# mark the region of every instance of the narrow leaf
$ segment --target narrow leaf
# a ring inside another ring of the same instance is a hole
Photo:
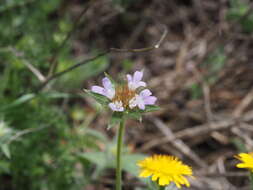
[[[32,93],[28,94],[26,94],[20,97],[14,101],[10,104],[1,108],[0,111],[12,108],[23,104],[34,98],[36,95]]]
[[[123,115],[123,113],[115,112],[113,112],[111,119],[107,127],[108,130],[113,127],[120,123],[122,119]]]
[[[146,106],[144,111],[141,112],[145,113],[148,112],[152,112],[160,110],[160,107],[155,105],[148,105]]]
[[[102,105],[108,105],[109,101],[110,102],[108,98],[102,95],[98,94],[86,89],[83,89],[84,91],[85,92],[90,96],[94,98],[96,101]]]
[[[1,147],[2,151],[6,157],[10,159],[11,155],[10,153],[9,146],[6,144],[5,144],[1,145]]]
[[[85,152],[87,153],[83,153],[79,154],[80,158],[81,158],[85,159],[94,164],[102,168],[106,167],[107,163],[106,157],[104,152]]]
[[[111,81],[114,86],[116,86],[117,83],[116,82],[110,75],[105,72],[104,71],[104,75],[108,78],[109,78],[110,82]]]
[[[137,120],[141,122],[142,120],[142,116],[140,112],[138,111],[131,111],[127,114],[127,118],[128,116],[129,118]]]

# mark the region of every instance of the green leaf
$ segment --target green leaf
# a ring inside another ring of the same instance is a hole
[[[123,155],[122,158],[122,166],[123,170],[127,171],[128,172],[134,176],[138,177],[139,171],[139,167],[137,166],[137,162],[144,159],[146,156],[143,154],[126,154],[128,155]]]
[[[141,112],[138,111],[140,110],[135,110],[137,111],[131,111],[127,113],[127,117],[133,119],[137,120],[141,122],[142,121],[142,117]]]
[[[141,112],[145,113],[148,112],[152,112],[160,110],[160,107],[155,105],[148,105],[146,106],[144,111]]]
[[[67,93],[55,92],[46,92],[48,93],[43,93],[39,95],[44,96],[47,98],[53,99],[56,98],[54,99],[63,98],[71,98],[69,97],[74,96],[72,95]]]
[[[190,87],[191,99],[197,99],[201,97],[202,97],[203,93],[202,91],[202,87],[197,83],[193,83]]]
[[[96,101],[102,105],[107,106],[109,102],[110,102],[108,98],[102,95],[98,94],[86,89],[84,89],[84,93],[85,91],[89,96],[93,97]]]
[[[32,93],[28,94],[26,94],[15,100],[15,101],[8,105],[3,107],[3,108],[0,109],[0,111],[12,108],[23,104],[29,101],[35,97],[36,95]]]
[[[123,113],[117,112],[113,112],[111,119],[107,127],[108,130],[113,127],[117,125],[122,121]]]
[[[251,33],[253,30],[253,14],[248,14],[245,18],[241,19],[241,18],[245,16],[248,11],[249,11],[250,7],[248,3],[238,0],[230,0],[231,7],[228,10],[226,15],[226,19],[229,20],[239,21],[241,22],[237,23],[241,25],[244,32]]]
[[[2,151],[6,157],[10,159],[11,155],[10,153],[9,146],[6,144],[5,144],[1,145],[1,147]]]
[[[108,165],[107,163],[106,154],[103,152],[85,152],[87,153],[82,153],[78,155],[82,158],[83,158],[96,165],[99,167],[104,168]]]
[[[160,107],[155,105],[147,105],[145,108],[145,110],[136,109],[128,111],[126,114],[127,117],[130,118],[135,119],[141,122],[142,120],[142,114],[144,113],[156,111],[160,110]]]
[[[104,142],[107,142],[107,137],[104,135],[105,134],[98,131],[91,129],[87,128],[85,131],[86,135],[88,135],[96,139],[100,140]]]
[[[55,87],[58,87],[55,89],[62,91],[68,89],[73,89],[80,88],[80,84],[91,77],[96,76],[102,73],[106,70],[109,65],[109,62],[107,56],[102,56],[92,61],[88,62],[77,68],[72,72],[69,72],[56,80]],[[80,64],[87,61],[86,57],[85,59],[81,58],[83,59],[79,61],[75,61],[71,59],[63,59],[60,61],[61,63],[58,68],[58,72],[62,71],[66,69],[71,65],[73,66],[75,64]],[[95,56],[98,55],[95,52]]]
[[[10,163],[4,160],[0,160],[0,174],[3,173],[8,173],[9,175],[10,171]]]

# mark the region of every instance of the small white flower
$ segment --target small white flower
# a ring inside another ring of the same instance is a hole
[[[123,112],[124,110],[123,104],[122,101],[115,101],[111,103],[109,103],[109,107],[114,111]]]

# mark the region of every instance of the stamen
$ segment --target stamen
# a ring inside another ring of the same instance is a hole
[[[135,90],[130,90],[128,86],[129,85],[121,85],[123,86],[118,86],[116,89],[115,97],[114,97],[112,101],[114,102],[118,101],[116,102],[122,102],[124,108],[128,108],[129,106],[129,108],[133,107],[129,105],[131,100],[135,97],[136,93]]]

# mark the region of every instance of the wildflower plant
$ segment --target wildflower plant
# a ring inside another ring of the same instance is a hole
[[[105,107],[109,108],[113,112],[109,127],[110,126],[119,123],[119,128],[118,132],[117,145],[116,172],[116,190],[121,190],[121,161],[122,145],[125,122],[126,118],[132,118],[140,120],[143,113],[159,110],[159,107],[155,105],[157,98],[153,96],[151,91],[145,87],[148,85],[142,80],[143,76],[143,71],[136,71],[133,75],[127,74],[124,82],[120,83],[115,82],[108,74],[102,79],[102,86],[92,86],[90,90],[83,90],[95,99],[99,103]]]
[[[190,184],[186,177],[187,175],[188,177],[193,175],[191,167],[182,163],[177,157],[166,155],[153,155],[153,156],[145,158],[145,159],[138,162],[137,164],[140,168],[140,172],[139,177],[144,178],[151,177],[151,180],[156,182],[159,187],[159,189],[164,189],[169,185],[175,184],[177,188],[181,188],[183,184],[189,188]]]

